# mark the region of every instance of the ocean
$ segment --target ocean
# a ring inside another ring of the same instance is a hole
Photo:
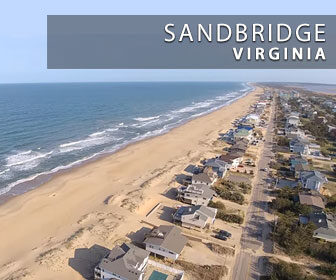
[[[23,193],[47,181],[55,174],[84,163],[106,154],[112,153],[131,143],[164,133],[192,119],[211,112],[222,107],[247,94],[253,88],[245,83],[221,82],[160,82],[150,83],[68,83],[46,84],[0,84],[0,196],[11,196]]]

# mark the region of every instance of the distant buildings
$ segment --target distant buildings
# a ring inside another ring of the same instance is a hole
[[[291,126],[298,127],[300,122],[299,116],[292,114],[287,118],[287,120],[286,125],[289,126]]]
[[[144,241],[145,247],[146,245],[146,250],[160,256],[174,260],[176,260],[179,256],[187,243],[187,238],[181,234],[181,229],[175,226],[162,225],[156,228],[155,228],[149,233]]]
[[[260,120],[260,116],[257,114],[252,113],[250,114],[249,114],[242,120],[246,123],[255,125],[259,125]]]

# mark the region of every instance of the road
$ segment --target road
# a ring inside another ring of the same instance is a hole
[[[262,169],[268,167],[273,155],[272,148],[272,134],[274,126],[274,108],[273,106],[269,124],[266,131],[264,144],[261,148],[260,158],[257,167],[256,176],[254,180],[254,186],[252,190],[251,200],[246,215],[246,221],[244,226],[240,243],[241,247],[236,259],[232,275],[232,279],[236,280],[255,279],[259,279],[259,276],[265,272],[263,253],[272,253],[272,241],[267,238],[270,231],[269,223],[266,219],[266,213],[268,210],[268,194],[266,181],[268,177],[266,172],[260,170]]]

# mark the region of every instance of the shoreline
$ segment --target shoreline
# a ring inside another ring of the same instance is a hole
[[[0,278],[12,277],[19,279],[25,275],[25,279],[84,279],[70,264],[70,260],[76,255],[76,250],[87,249],[97,244],[110,249],[115,243],[129,238],[130,234],[140,229],[148,211],[160,201],[176,202],[167,196],[167,190],[176,184],[174,179],[176,175],[181,173],[187,165],[199,162],[202,158],[214,155],[213,144],[218,137],[218,133],[225,131],[232,127],[231,121],[246,114],[262,90],[257,85],[255,90],[227,106],[203,116],[199,117],[171,130],[167,133],[134,143],[115,153],[58,175],[40,187],[11,199],[0,206],[0,238],[7,241],[0,244]]]
[[[102,160],[107,157],[111,156],[123,150],[132,145],[146,141],[150,139],[164,135],[196,119],[198,119],[213,113],[222,109],[226,107],[247,96],[253,92],[258,88],[257,84],[249,82],[245,84],[252,88],[245,92],[244,90],[242,95],[233,99],[233,100],[213,110],[203,112],[200,116],[192,117],[194,118],[187,119],[178,124],[167,131],[160,134],[150,136],[143,139],[137,140],[122,144],[119,148],[109,152],[103,152],[92,155],[86,159],[85,158],[81,159],[78,164],[75,162],[71,163],[69,167],[65,166],[59,170],[54,171],[52,170],[43,172],[39,174],[33,175],[31,177],[25,178],[18,180],[18,182],[23,180],[23,182],[17,184],[11,188],[6,192],[0,195],[0,205],[6,203],[16,197],[22,195],[35,189],[42,187],[51,180],[63,174],[70,172],[88,164]],[[57,169],[61,167],[57,167],[53,169]]]

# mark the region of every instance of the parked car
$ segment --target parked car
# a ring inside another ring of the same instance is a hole
[[[224,235],[219,233],[215,235],[215,238],[225,241],[227,240],[227,237]]]
[[[228,238],[229,238],[233,235],[229,232],[224,230],[220,230],[219,233],[220,234],[226,236]]]

